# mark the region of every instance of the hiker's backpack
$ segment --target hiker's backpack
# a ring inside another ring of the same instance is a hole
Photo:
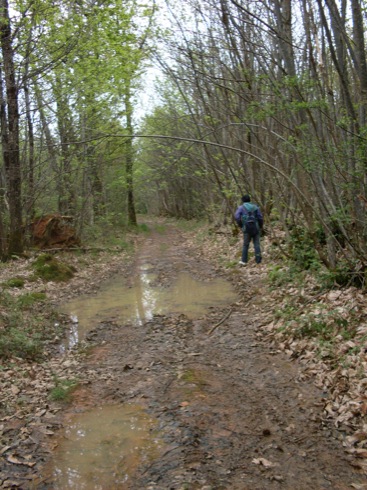
[[[248,210],[244,205],[244,212],[242,215],[242,225],[243,231],[247,233],[250,237],[254,237],[259,231],[259,229],[257,219],[255,214],[257,209],[258,208],[255,208],[251,210]]]

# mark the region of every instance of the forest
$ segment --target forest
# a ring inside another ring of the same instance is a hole
[[[366,489],[367,461],[367,217],[367,0],[0,0],[0,488],[211,489]],[[233,214],[247,193],[264,214],[260,262],[250,247],[249,263],[240,261],[243,238]],[[101,458],[88,450],[89,463],[77,467],[80,450],[69,433],[76,419],[83,421],[92,414],[94,430],[80,428],[82,450],[92,435]],[[51,233],[64,232],[61,244]]]
[[[366,167],[367,107],[366,6],[363,0],[184,0],[178,10],[172,1],[36,0],[1,1],[1,31],[0,114],[1,133],[0,254],[3,261],[20,254],[32,243],[29,225],[41,216],[57,213],[72,220],[81,237],[94,235],[99,225],[136,226],[138,213],[151,213],[186,219],[201,219],[233,225],[233,212],[242,194],[248,192],[264,211],[267,233],[280,226],[285,232],[284,253],[301,262],[305,269],[323,264],[340,284],[364,285],[366,264]]]

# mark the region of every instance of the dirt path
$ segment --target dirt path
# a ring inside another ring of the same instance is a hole
[[[331,427],[324,423],[322,415],[322,393],[310,384],[300,381],[297,364],[274,352],[257,335],[258,326],[264,322],[266,297],[260,295],[264,273],[263,268],[248,271],[251,282],[246,290],[239,292],[239,301],[231,307],[213,309],[209,314],[193,321],[180,314],[155,317],[140,327],[112,322],[101,325],[88,337],[94,348],[86,358],[83,370],[94,374],[92,383],[83,385],[75,394],[73,403],[64,413],[64,423],[74,414],[102,404],[134,402],[144,407],[158,424],[159,432],[164,443],[155,459],[138,465],[127,482],[116,481],[114,488],[135,490],[148,489],[232,489],[251,490],[282,489],[303,490],[364,488],[365,478],[354,470]],[[129,273],[131,280],[142,262],[148,263],[156,275],[156,284],[167,289],[183,269],[201,280],[210,280],[222,273],[203,259],[175,228],[169,228],[163,233],[153,232],[139,251]],[[44,489],[55,488],[52,478],[46,478],[36,487]]]

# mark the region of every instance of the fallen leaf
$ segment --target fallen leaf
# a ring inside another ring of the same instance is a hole
[[[15,396],[19,394],[21,390],[15,385],[12,385],[11,388],[12,394]]]
[[[32,467],[36,465],[36,462],[28,462],[19,460],[19,459],[12,455],[10,455],[7,459],[7,461],[13,464],[26,465],[24,466]]]
[[[254,458],[252,462],[255,464],[264,466],[265,468],[269,468],[277,466],[277,464],[270,461],[264,458]]]
[[[0,451],[0,455],[4,454],[5,452],[11,448],[11,446],[7,446],[3,447]]]
[[[360,448],[356,448],[354,453],[357,457],[362,458],[367,458],[367,449]]]
[[[7,480],[3,483],[2,488],[18,488],[22,486],[22,482],[19,481]]]

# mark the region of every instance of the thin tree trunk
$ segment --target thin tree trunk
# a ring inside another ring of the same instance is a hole
[[[61,167],[59,183],[60,195],[58,196],[59,200],[58,206],[61,213],[74,214],[76,207],[76,198],[74,190],[74,183],[72,179],[72,167],[71,163],[72,157],[70,147],[70,143],[72,140],[72,126],[70,108],[69,110],[68,102],[63,94],[62,80],[57,73],[56,76],[55,85],[57,101],[57,122],[61,147]]]
[[[45,113],[44,108],[45,103],[42,97],[40,89],[37,83],[34,83],[34,92],[36,97],[37,105],[37,109],[39,113],[40,117],[41,125],[43,131],[44,131],[48,153],[49,159],[50,159],[51,169],[57,174],[58,169],[57,166],[57,159],[55,149],[55,143],[53,140],[49,126],[46,117]]]
[[[31,105],[30,101],[28,81],[26,79],[24,87],[25,99],[26,111],[26,115],[28,130],[29,155],[28,158],[28,188],[27,205],[26,210],[28,220],[33,220],[35,211],[34,208],[35,199],[34,190],[34,137],[33,124],[31,110]]]
[[[127,195],[128,203],[127,201],[128,211],[128,224],[133,226],[137,225],[136,213],[135,209],[134,196],[133,169],[133,139],[129,137],[125,143],[126,159],[126,169],[127,191]],[[128,85],[125,96],[126,118],[127,123],[126,125],[127,131],[129,136],[133,136],[132,113],[132,109],[130,88]]]

